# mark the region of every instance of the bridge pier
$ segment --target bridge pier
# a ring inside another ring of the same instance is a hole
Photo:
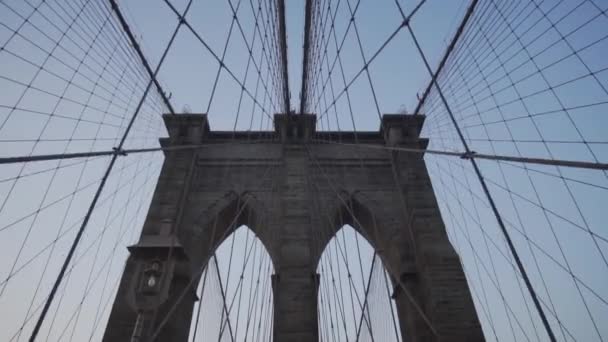
[[[314,118],[308,117],[308,125],[293,125],[277,121],[277,125],[285,124],[278,128],[284,142],[282,156],[283,162],[282,183],[280,187],[280,208],[276,214],[281,226],[279,233],[278,257],[276,261],[276,273],[273,278],[274,302],[275,306],[274,317],[274,342],[318,342],[317,298],[318,282],[314,260],[313,251],[314,238],[312,228],[314,214],[311,209],[311,196],[307,177],[309,173],[309,157],[306,147],[297,141],[310,138],[310,133],[314,128]],[[305,116],[296,119],[306,119]]]
[[[187,341],[198,280],[212,253],[234,229],[245,224],[254,232],[268,251],[274,267],[272,280],[274,311],[273,336],[275,342],[319,342],[317,301],[319,287],[318,262],[328,242],[344,224],[349,224],[365,237],[376,250],[391,276],[401,332],[406,341],[484,341],[483,336],[459,259],[448,239],[422,155],[388,150],[383,146],[399,146],[424,150],[428,141],[419,137],[424,117],[407,115],[384,115],[381,130],[372,132],[315,132],[315,115],[276,114],[274,119],[276,132],[219,132],[210,130],[205,114],[165,115],[169,137],[160,140],[163,146],[205,144],[203,149],[166,150],[166,158],[139,243],[132,248],[106,330],[104,341],[131,341],[134,331],[144,342],[156,329],[160,332],[156,341]],[[151,275],[156,275],[153,291],[145,286]],[[255,135],[268,138],[252,144],[248,143]],[[341,144],[318,143],[332,138]],[[365,148],[359,144],[373,145],[378,148]]]

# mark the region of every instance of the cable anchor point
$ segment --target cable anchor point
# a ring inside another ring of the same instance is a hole
[[[474,151],[469,151],[461,154],[460,157],[462,159],[469,160],[474,158],[477,153]]]
[[[121,148],[115,147],[114,147],[111,149],[115,152],[112,154],[122,156],[127,156],[127,154],[125,150]]]

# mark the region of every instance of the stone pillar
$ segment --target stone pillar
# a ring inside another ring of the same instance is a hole
[[[311,202],[307,177],[310,165],[307,147],[299,142],[309,140],[314,129],[314,115],[275,115],[275,124],[283,142],[283,175],[281,191],[281,211],[279,215],[279,241],[276,273],[273,277],[274,303],[274,342],[318,342],[317,300],[318,278],[312,254],[313,247]]]
[[[395,164],[398,182],[401,187],[407,212],[407,225],[413,232],[415,251],[416,271],[402,273],[400,280],[415,298],[443,342],[452,341],[485,341],[465,276],[459,258],[449,240],[438,206],[422,154],[406,152],[393,152],[393,159]],[[386,133],[387,145],[398,147],[400,146],[418,149],[425,149],[429,141],[418,137],[424,120],[424,115],[384,115],[382,128]],[[438,340],[402,289],[396,286],[394,294],[400,317],[400,323],[403,334],[417,341],[434,341]]]
[[[152,202],[143,227],[139,242],[129,248],[131,254],[127,262],[107,325],[103,341],[130,341],[134,335],[142,341],[146,341],[154,333],[170,311],[176,309],[164,325],[158,336],[157,341],[187,341],[194,302],[196,298],[195,287],[187,288],[191,281],[191,267],[188,257],[179,241],[181,219],[192,175],[196,153],[192,150],[166,151],[166,156],[153,197]],[[200,144],[209,129],[205,115],[165,115],[164,118],[170,138],[161,139],[161,146],[171,146],[194,144]]]

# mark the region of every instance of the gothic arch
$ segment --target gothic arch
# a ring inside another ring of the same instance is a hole
[[[352,227],[377,253],[384,265],[388,264],[389,274],[399,274],[405,269],[413,267],[413,249],[409,240],[408,232],[410,228],[396,225],[390,225],[382,218],[387,216],[386,208],[382,209],[382,203],[371,198],[364,193],[355,191],[351,193],[343,190],[336,195],[332,205],[327,206],[333,209],[329,217],[329,223],[325,224],[327,234],[321,234],[321,238],[315,264],[319,262],[321,256],[327,245],[345,225]],[[404,213],[394,209],[390,216],[398,217]]]
[[[225,241],[232,233],[242,226],[247,226],[261,242],[270,256],[274,267],[276,258],[272,244],[272,233],[267,229],[268,215],[265,211],[263,202],[253,194],[246,192],[238,194],[234,191],[230,191],[205,208],[201,208],[200,203],[204,200],[194,195],[186,205],[186,211],[183,222],[179,231],[180,239],[189,256],[193,272],[205,267],[206,261]]]
[[[374,247],[354,228],[348,224],[344,224],[336,233],[326,245],[317,266],[317,271],[319,275],[319,292],[318,296],[319,318],[319,335],[321,341],[330,340],[332,336],[338,340],[355,341],[379,341],[396,342],[401,341],[397,318],[397,311],[391,296],[392,286],[379,255],[375,252]]]
[[[215,249],[202,274],[197,287],[198,301],[192,313],[192,320],[189,340],[193,341],[220,340],[232,340],[236,341],[255,340],[263,336],[270,336],[270,329],[269,325],[273,312],[273,302],[271,277],[274,272],[274,266],[267,249],[251,228],[246,225],[241,225],[229,234]],[[256,316],[265,317],[263,330],[262,324],[253,326],[249,317],[254,311]],[[250,283],[259,282],[254,291],[250,288],[246,289]]]

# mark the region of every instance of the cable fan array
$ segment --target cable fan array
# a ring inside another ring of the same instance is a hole
[[[66,341],[101,340],[128,253],[126,247],[138,240],[164,159],[158,139],[167,135],[161,114],[179,115],[176,104],[207,114],[213,130],[261,132],[251,138],[270,142],[274,113],[315,113],[318,131],[330,132],[320,144],[339,145],[341,132],[378,131],[383,114],[397,111],[426,117],[421,136],[431,140],[427,150],[381,147],[392,153],[423,153],[450,240],[459,254],[487,341],[605,341],[608,334],[608,247],[605,204],[608,199],[608,142],[606,138],[608,89],[608,3],[598,0],[529,0],[415,1],[307,0],[301,9],[279,0],[159,0],[145,3],[92,0],[1,0],[0,5],[0,256],[0,315],[4,316],[0,338],[7,341],[35,340]],[[247,227],[232,227],[192,285],[198,296],[190,331],[190,341],[270,341],[273,337],[272,261],[259,239]],[[402,341],[398,315],[392,297],[394,285],[378,254],[355,229],[345,224],[331,239],[319,260],[318,329],[321,341]],[[295,77],[287,62],[294,50],[303,56],[297,105],[289,97]],[[286,47],[298,34],[286,34],[302,16],[303,51]],[[260,182],[273,192],[280,184],[270,171]],[[316,156],[309,155],[310,165],[322,175]],[[313,181],[312,192],[333,185]],[[352,147],[361,151],[373,148],[357,141]]]

